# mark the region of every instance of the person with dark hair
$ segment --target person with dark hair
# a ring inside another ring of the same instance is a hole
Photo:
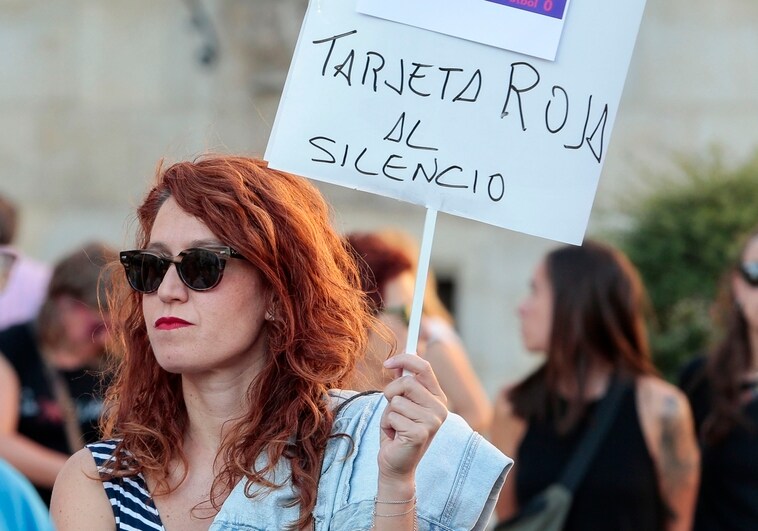
[[[409,530],[417,528],[484,529],[511,461],[445,409],[445,398],[428,363],[414,355],[395,355],[384,366],[391,371],[409,373],[390,382],[382,393],[358,394],[342,390],[364,349],[374,321],[359,283],[357,267],[342,238],[331,227],[328,207],[316,188],[303,178],[272,169],[259,159],[219,155],[174,164],[158,171],[156,183],[138,209],[137,248],[119,253],[125,276],[116,278],[110,302],[114,330],[124,351],[108,394],[103,422],[105,438],[71,457],[56,482],[51,511],[59,531],[90,529],[214,530],[237,529],[344,529]]]
[[[618,396],[613,416],[578,485],[563,530],[685,530],[691,527],[698,476],[698,448],[693,434],[691,413],[684,394],[658,377],[651,361],[643,316],[644,290],[636,270],[622,253],[603,244],[587,241],[581,246],[566,246],[550,252],[534,271],[530,294],[519,307],[522,337],[528,351],[546,353],[545,363],[532,375],[499,395],[492,432],[494,444],[516,459],[515,479],[506,484],[496,509],[501,520],[510,519],[550,485],[558,481],[583,436],[594,429],[599,421],[598,411],[609,396]]]
[[[51,271],[47,265],[32,259],[25,255],[13,245],[16,238],[18,223],[18,212],[15,204],[9,199],[0,194],[0,330],[15,324],[25,323],[36,318],[37,313],[44,300],[46,287],[50,277]]]
[[[687,394],[693,409],[696,431],[700,440],[702,456],[702,478],[697,504],[694,529],[698,531],[758,529],[758,228],[746,238],[739,252],[738,259],[726,276],[718,314],[724,318],[724,335],[708,357],[697,358],[681,371],[680,386]]]
[[[108,331],[99,307],[108,284],[106,264],[116,259],[115,251],[102,244],[91,243],[65,256],[55,265],[44,303],[36,321],[12,326],[0,333],[0,456],[31,480],[45,502],[49,503],[54,481],[69,456],[85,444],[99,438],[97,424],[102,405],[100,389],[101,374],[104,367]]]

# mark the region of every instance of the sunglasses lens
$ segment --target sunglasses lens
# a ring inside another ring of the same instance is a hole
[[[742,265],[741,269],[743,278],[752,286],[758,286],[758,262],[750,262]]]
[[[217,285],[221,276],[221,259],[214,253],[210,251],[200,249],[196,249],[186,253],[182,258],[181,262],[178,266],[180,276],[187,286],[194,290],[202,291],[210,289]]]
[[[138,252],[125,257],[122,255],[122,263],[124,264],[128,281],[132,288],[143,293],[150,293],[157,290],[167,269],[168,264],[164,260],[157,256],[152,254],[142,252]]]

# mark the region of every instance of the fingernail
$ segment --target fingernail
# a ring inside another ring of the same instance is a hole
[[[391,368],[395,366],[395,362],[394,358],[389,358],[383,362],[383,366],[386,368]]]

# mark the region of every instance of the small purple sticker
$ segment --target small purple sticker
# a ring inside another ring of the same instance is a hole
[[[559,19],[563,18],[564,13],[567,0],[485,0],[487,1],[539,14]]]

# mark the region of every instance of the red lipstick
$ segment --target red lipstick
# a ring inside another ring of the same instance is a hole
[[[157,320],[154,325],[156,329],[163,330],[172,330],[192,325],[188,322],[176,317],[168,317],[162,317]]]

